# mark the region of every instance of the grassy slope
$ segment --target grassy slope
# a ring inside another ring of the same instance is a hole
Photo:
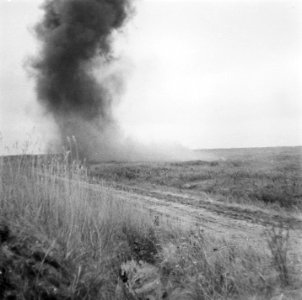
[[[257,250],[243,245],[234,245],[227,241],[218,240],[199,231],[183,232],[178,228],[167,228],[139,212],[134,214],[133,208],[114,200],[103,185],[98,192],[89,190],[80,182],[88,180],[86,169],[76,164],[71,166],[57,159],[36,161],[29,158],[16,157],[6,160],[0,159],[1,182],[0,188],[0,296],[4,299],[107,299],[139,299],[133,295],[117,294],[120,267],[123,262],[132,260],[137,262],[143,260],[155,267],[160,279],[162,292],[167,295],[168,299],[245,299],[253,295],[257,299],[268,299],[274,295],[294,288],[296,284],[296,276],[292,268],[293,262],[287,261],[286,250],[286,229],[280,233],[271,231],[271,252]]]
[[[156,186],[163,189],[197,195],[204,192],[209,193],[215,200],[226,202],[233,202],[247,204],[266,205],[291,209],[302,206],[302,147],[293,147],[291,148],[268,148],[217,150],[210,151],[219,159],[215,161],[197,161],[162,163],[119,163],[95,164],[91,166],[91,175],[97,178],[101,178],[110,181],[153,188]]]

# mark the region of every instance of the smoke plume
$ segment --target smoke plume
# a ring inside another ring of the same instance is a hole
[[[95,156],[106,149],[115,128],[115,124],[112,114],[112,101],[113,95],[107,84],[98,81],[92,73],[97,56],[102,63],[98,67],[100,72],[112,63],[112,34],[121,28],[133,11],[129,0],[48,0],[43,4],[44,14],[42,21],[36,26],[35,31],[42,45],[41,54],[32,64],[36,74],[36,87],[39,100],[53,117],[59,130],[61,145],[69,137],[75,137],[81,155],[87,157]],[[118,76],[111,76],[115,85],[121,85],[121,81],[117,80]],[[116,86],[117,90],[121,88]]]

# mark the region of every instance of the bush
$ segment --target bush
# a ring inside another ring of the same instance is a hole
[[[150,227],[143,230],[132,225],[128,223],[123,225],[122,230],[130,249],[130,259],[138,261],[143,261],[151,264],[155,264],[157,260],[160,249],[160,244],[158,238],[156,237],[154,229]]]

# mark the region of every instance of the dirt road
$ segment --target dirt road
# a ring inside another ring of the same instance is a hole
[[[162,205],[172,207],[170,208],[177,207],[186,211],[191,208],[194,211],[200,212],[202,211],[223,217],[225,217],[236,220],[247,221],[254,224],[260,224],[264,226],[273,225],[278,225],[282,223],[292,229],[302,230],[302,218],[288,214],[275,213],[258,208],[247,207],[243,205],[230,204],[226,204],[212,200],[206,193],[203,193],[198,196],[182,193],[169,192],[155,189],[151,190],[137,187],[122,185],[117,185],[115,184],[113,193],[116,193],[116,190],[125,191],[136,196],[143,196],[144,200],[149,199],[149,201],[159,200],[163,200]]]
[[[115,182],[111,184],[107,183],[100,184],[82,183],[85,187],[92,191],[105,193],[115,200],[128,202],[133,209],[147,214],[161,223],[176,225],[184,229],[193,229],[197,227],[207,233],[216,237],[234,241],[234,244],[238,242],[242,242],[250,245],[263,244],[264,239],[263,234],[266,228],[273,225],[278,226],[280,223],[291,228],[290,234],[291,238],[291,248],[296,254],[299,249],[302,258],[302,219],[298,217],[287,214],[282,215],[259,209],[235,205],[219,203],[210,199],[206,194],[200,195],[199,197],[180,193],[172,193],[154,189],[150,190],[139,187],[116,184]]]
[[[242,242],[249,245],[263,244],[264,239],[263,234],[266,228],[282,224],[290,229],[291,248],[293,253],[299,252],[302,259],[302,218],[297,215],[294,216],[287,213],[279,214],[275,212],[254,207],[249,207],[236,204],[226,204],[212,200],[206,193],[202,194],[198,196],[194,196],[182,193],[178,193],[156,189],[148,189],[136,186],[131,186],[114,183],[102,182],[104,183],[91,183],[74,181],[75,184],[79,184],[83,187],[98,194],[109,195],[113,200],[124,201],[132,207],[134,211],[139,211],[149,215],[160,223],[175,225],[185,229],[193,229],[197,227],[207,233],[216,237],[234,241],[234,244],[238,242]],[[59,181],[65,181],[67,180],[58,177],[54,178]]]
[[[119,186],[112,187],[105,185],[105,186],[112,198],[122,201],[126,201],[139,211],[148,212],[152,217],[160,222],[177,225],[184,229],[195,228],[197,227],[207,233],[216,237],[232,241],[236,244],[243,244],[247,246],[259,247],[259,249],[266,249],[263,235],[266,229],[272,226],[280,226],[280,224],[290,228],[290,245],[289,254],[300,257],[300,264],[302,261],[302,219],[296,216],[292,216],[288,214],[279,214],[254,208],[249,208],[237,205],[229,205],[213,201],[205,194],[198,197],[194,197],[187,195],[154,190],[150,191],[139,187]],[[91,188],[98,189],[97,185],[91,185]]]

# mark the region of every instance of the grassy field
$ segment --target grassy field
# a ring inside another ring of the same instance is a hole
[[[183,162],[155,163],[125,163],[115,162],[98,164],[97,162],[91,162],[90,173],[95,179],[101,179],[112,182],[135,186],[139,186],[149,189],[159,188],[165,190],[175,191],[193,195],[201,195],[205,192],[217,201],[265,206],[284,209],[295,210],[302,207],[302,147],[286,147],[282,148],[266,148],[218,150],[200,151],[201,155],[208,152],[217,157],[217,160],[207,161],[202,160]]]
[[[264,231],[262,248],[234,242],[211,236],[199,228],[184,231],[175,224],[170,226],[155,219],[146,212],[136,210],[129,204],[119,201],[113,197],[106,183],[100,184],[98,190],[91,190],[88,183],[93,175],[118,184],[140,185],[150,189],[155,186],[193,193],[208,192],[220,201],[237,201],[243,203],[256,200],[288,208],[298,207],[301,188],[300,173],[300,148],[279,149],[276,157],[269,150],[267,156],[244,153],[240,156],[222,151],[224,159],[210,162],[199,161],[178,163],[110,163],[93,165],[89,168],[59,157],[43,157],[19,156],[0,159],[0,299],[190,299],[282,299],[301,299],[300,263],[288,256],[288,242],[290,229],[285,226],[268,228]],[[266,201],[254,196],[265,192],[290,196],[281,200]],[[247,191],[252,187],[253,196]],[[236,189],[242,192],[243,196],[235,192]]]

